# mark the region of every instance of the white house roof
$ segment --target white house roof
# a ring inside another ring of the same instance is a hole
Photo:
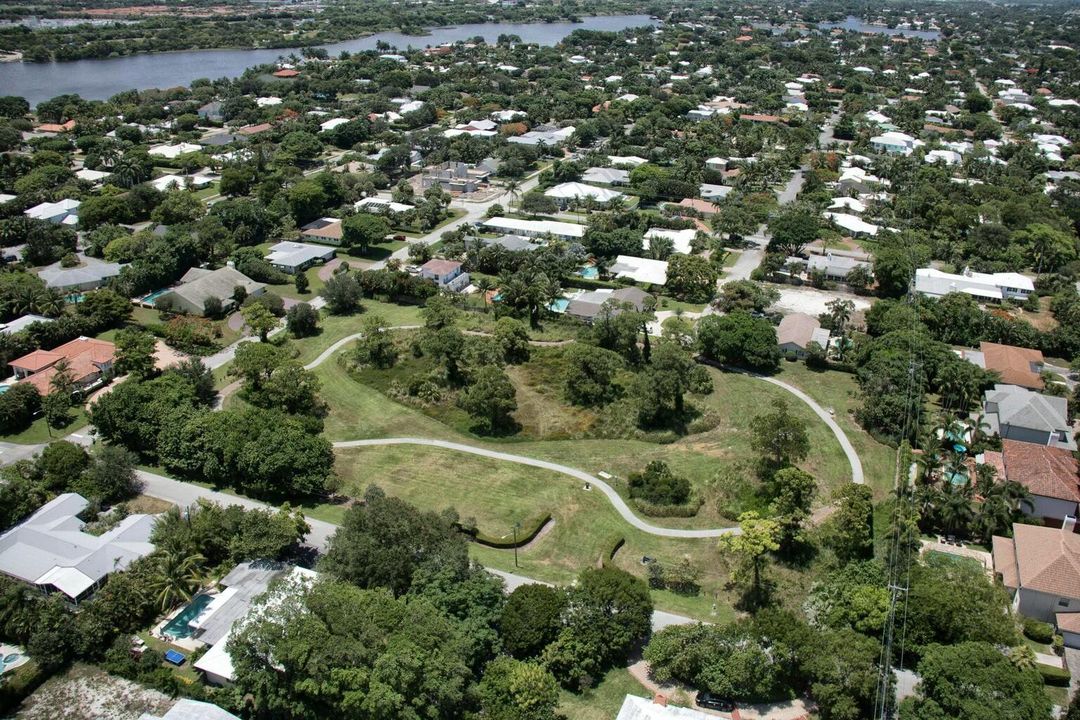
[[[583,238],[587,227],[579,224],[546,220],[524,220],[515,218],[497,217],[483,222],[483,226],[507,233],[521,232],[531,235],[551,234],[559,237],[578,238]]]
[[[139,720],[239,720],[239,718],[214,704],[182,698],[162,716],[157,716],[145,713],[140,716]]]
[[[934,163],[938,161],[942,161],[947,165],[956,165],[962,163],[962,158],[960,154],[952,150],[947,150],[936,149],[928,151],[924,158],[924,162],[929,163]]]
[[[103,171],[88,169],[84,168],[75,172],[75,176],[79,179],[94,183],[101,181],[110,176],[111,173]]]
[[[636,167],[649,162],[645,159],[637,156],[608,156],[609,163],[614,166],[625,166]]]
[[[288,241],[284,241],[271,246],[269,254],[264,258],[272,264],[293,267],[299,267],[314,260],[327,260],[334,256],[334,249],[323,246]]]
[[[587,182],[610,184],[629,182],[629,171],[624,169],[605,167],[593,167],[588,169],[582,174],[582,179]]]
[[[347,124],[351,120],[344,118],[334,118],[321,123],[320,127],[322,131],[327,131],[332,130],[340,125]]]
[[[637,282],[649,284],[665,285],[668,262],[633,256],[619,255],[613,264],[609,267],[609,271],[617,277],[629,278]]]
[[[822,214],[838,226],[854,234],[858,234],[876,236],[880,230],[879,226],[869,223],[854,215],[843,213],[831,212],[827,211]]]
[[[64,199],[56,202],[45,202],[25,210],[24,214],[30,218],[46,220],[67,215],[74,214],[80,205],[80,201],[72,199]]]
[[[179,143],[177,144],[164,144],[151,147],[148,151],[148,155],[173,159],[183,154],[197,152],[201,150],[201,146],[190,143]]]
[[[691,709],[661,704],[645,698],[631,695],[627,695],[615,720],[713,720],[715,716]]]
[[[83,532],[84,522],[77,517],[90,503],[82,496],[72,493],[65,493],[53,499],[20,524],[0,535],[0,571],[31,584],[52,586],[72,599],[76,599],[111,572],[124,569],[133,561],[154,551],[154,547],[149,541],[154,522],[153,516],[139,514],[128,516],[112,529],[99,536]]]
[[[199,175],[181,176],[173,174],[168,174],[152,180],[150,184],[160,192],[164,192],[172,188],[183,189],[187,187],[189,182],[194,187],[203,187],[213,182],[213,179],[204,175]]]
[[[696,230],[692,229],[685,229],[677,230],[658,228],[651,228],[645,234],[643,240],[643,248],[647,249],[651,248],[651,240],[655,238],[664,238],[669,239],[673,242],[674,251],[678,253],[690,254],[691,250],[691,244],[696,236]]]
[[[82,265],[77,267],[64,268],[59,261],[40,270],[37,275],[45,282],[47,287],[61,289],[83,286],[89,284],[101,284],[107,279],[118,276],[124,265],[107,262],[83,255],[78,255]]]
[[[865,212],[867,208],[866,204],[857,199],[849,197],[838,197],[833,199],[829,207],[830,210],[835,209],[841,209],[860,214]]]
[[[6,323],[0,323],[0,333],[7,334],[12,334],[25,329],[36,322],[48,323],[55,321],[51,318],[33,314],[27,314]]]
[[[548,197],[564,199],[578,199],[590,197],[599,202],[604,203],[624,196],[622,193],[610,189],[598,187],[577,182],[566,182],[551,188],[544,193]]]
[[[368,197],[354,203],[354,208],[358,210],[377,211],[381,212],[386,211],[397,213],[402,213],[415,209],[415,206],[376,197]]]
[[[932,268],[921,268],[916,270],[916,289],[919,293],[940,296],[953,292],[963,292],[979,297],[991,299],[1000,299],[1004,296],[1003,288],[1012,288],[1029,292],[1034,292],[1033,283],[1029,277],[1016,273],[980,273],[968,270],[961,274],[946,273]]]

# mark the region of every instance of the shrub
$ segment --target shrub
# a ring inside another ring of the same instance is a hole
[[[1039,664],[1037,667],[1044,682],[1047,685],[1058,687],[1065,687],[1069,686],[1071,679],[1071,674],[1069,670],[1062,668]]]
[[[16,383],[5,393],[0,396],[0,434],[10,434],[20,431],[30,424],[35,414],[41,409],[41,398],[38,389],[29,383]]]
[[[1032,618],[1023,618],[1023,634],[1032,641],[1044,644],[1048,644],[1052,643],[1054,637],[1053,626],[1048,623],[1039,621]]]
[[[629,478],[630,498],[643,500],[654,505],[678,505],[686,502],[690,494],[690,483],[686,478],[675,475],[664,461],[653,461],[648,464],[643,472],[631,474]]]

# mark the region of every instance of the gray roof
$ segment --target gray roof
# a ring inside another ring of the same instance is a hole
[[[630,303],[638,312],[644,308],[644,303],[649,294],[637,287],[626,287],[609,292],[597,291],[586,292],[571,300],[566,309],[566,314],[577,317],[590,319],[596,317],[605,303],[611,301]]]
[[[78,267],[65,268],[59,262],[48,266],[39,271],[38,275],[49,288],[63,289],[91,284],[103,284],[105,280],[118,276],[124,265],[106,262],[80,254],[79,259],[83,266]]]
[[[996,384],[993,389],[986,392],[985,397],[986,403],[997,403],[1000,423],[1030,429],[1051,432],[1069,429],[1066,412],[1067,404],[1066,398],[1043,395],[1018,386],[1001,384]]]
[[[208,608],[208,615],[204,618],[197,618],[194,622],[195,632],[194,637],[199,641],[212,645],[224,638],[236,621],[247,615],[254,599],[265,592],[273,581],[290,568],[283,563],[264,560],[239,563],[218,583],[226,589],[217,598],[224,598],[216,608],[212,603]]]
[[[74,599],[115,570],[122,570],[133,561],[152,552],[155,548],[149,541],[154,522],[153,516],[138,514],[128,516],[115,527],[98,537],[83,532],[84,522],[77,517],[90,503],[79,494],[65,493],[48,502],[27,519],[0,536],[0,571],[29,583],[52,586]]]
[[[276,244],[270,248],[270,253],[264,258],[272,264],[296,268],[316,260],[328,260],[334,256],[335,250],[329,247],[288,241],[284,241]]]
[[[47,323],[55,321],[51,318],[32,314],[28,314],[12,320],[7,323],[0,324],[0,333],[7,334],[13,334],[26,329],[34,323]]]
[[[629,183],[630,172],[623,169],[604,167],[595,167],[587,169],[583,174],[581,179],[585,182],[601,183],[608,184]]]
[[[526,237],[507,234],[497,238],[491,239],[483,239],[482,242],[484,247],[496,245],[504,248],[509,251],[515,252],[522,251],[531,251],[541,246],[533,243]]]
[[[192,268],[181,278],[181,284],[174,288],[169,292],[186,300],[196,307],[202,308],[208,298],[227,299],[233,295],[235,287],[243,286],[250,295],[265,288],[264,284],[252,280],[234,268],[226,266],[213,271],[201,268]]]

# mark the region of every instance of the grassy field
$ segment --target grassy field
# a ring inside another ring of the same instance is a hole
[[[316,370],[331,411],[326,420],[326,435],[332,440],[402,436],[415,436],[455,440],[561,463],[592,473],[606,472],[616,477],[612,484],[625,495],[627,490],[624,478],[654,460],[665,460],[675,472],[687,476],[706,502],[695,518],[665,518],[665,524],[674,527],[712,527],[729,521],[742,510],[763,506],[751,468],[754,457],[747,420],[767,410],[772,399],[785,398],[794,413],[806,421],[812,450],[801,466],[817,478],[821,487],[820,504],[827,502],[833,490],[851,480],[848,462],[832,432],[809,408],[782,390],[747,376],[710,369],[715,389],[711,395],[691,399],[702,412],[701,428],[670,443],[658,443],[637,435],[630,418],[632,411],[625,403],[599,411],[568,406],[562,399],[558,384],[561,375],[560,348],[534,349],[533,361],[507,370],[517,389],[518,409],[514,416],[521,428],[517,434],[502,438],[483,437],[470,431],[472,420],[449,399],[419,408],[398,403],[382,393],[394,381],[404,382],[414,374],[432,369],[427,360],[405,357],[390,371],[365,370],[350,376],[337,362],[326,362]]]
[[[558,712],[570,720],[610,720],[617,715],[626,695],[630,694],[648,697],[649,693],[624,667],[610,670],[593,688],[578,694],[561,691]]]
[[[775,377],[804,391],[824,407],[835,411],[834,417],[851,442],[859,456],[863,466],[866,482],[874,490],[876,499],[880,499],[893,488],[896,457],[895,449],[876,440],[858,425],[854,418],[854,412],[861,402],[858,396],[858,386],[854,375],[837,371],[817,371],[807,368],[805,364],[784,362],[780,371]]]
[[[734,617],[733,600],[726,588],[729,576],[712,539],[674,539],[657,537],[631,528],[598,490],[585,490],[576,480],[561,474],[444,449],[419,446],[383,446],[338,451],[337,470],[346,492],[357,494],[371,483],[424,509],[437,510],[453,507],[463,520],[472,519],[485,534],[510,537],[515,522],[525,522],[547,511],[555,522],[542,536],[518,551],[519,568],[514,566],[514,552],[472,544],[472,553],[482,564],[553,582],[569,583],[580,571],[606,557],[621,537],[626,541],[615,557],[615,564],[640,577],[646,576],[640,557],[647,555],[671,565],[688,556],[701,572],[701,593],[689,596],[666,592],[654,592],[654,600],[659,608],[708,620],[725,621]],[[342,508],[322,506],[308,511],[315,517],[340,523]]]
[[[2,441],[18,444],[40,444],[47,443],[54,439],[60,439],[85,427],[89,421],[85,410],[81,407],[71,409],[72,422],[64,428],[50,430],[47,425],[43,416],[38,417],[31,425],[21,432],[0,437]]]

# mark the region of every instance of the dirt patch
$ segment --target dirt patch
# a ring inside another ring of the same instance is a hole
[[[180,352],[170,347],[163,341],[159,339],[156,342],[154,357],[155,357],[155,367],[159,370],[163,370],[174,365],[177,365],[189,357],[185,354]]]
[[[67,720],[137,720],[144,713],[161,716],[176,702],[163,693],[143,687],[128,680],[112,676],[92,666],[76,664],[64,675],[51,678],[25,700],[15,718],[19,720],[53,720],[58,717]]]
[[[320,280],[325,281],[329,280],[333,275],[336,268],[340,266],[343,261],[342,258],[335,257],[318,269],[317,274]]]

